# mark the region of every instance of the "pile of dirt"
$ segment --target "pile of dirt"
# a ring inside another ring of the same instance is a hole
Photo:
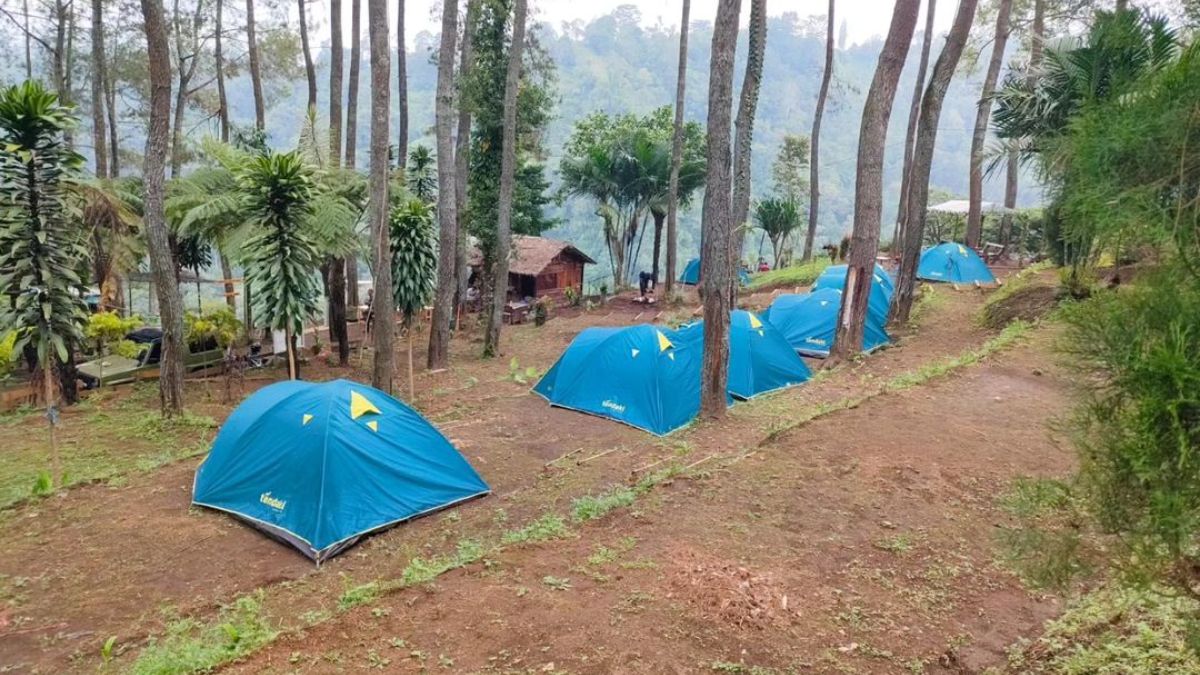
[[[789,607],[788,596],[778,588],[769,576],[756,574],[744,567],[711,558],[692,552],[686,552],[675,558],[676,570],[671,578],[672,597],[691,607],[706,621],[717,621],[738,627],[762,629],[772,625],[787,625],[798,615],[797,611]]]
[[[1058,305],[1061,295],[1057,286],[1035,283],[1026,285],[988,301],[982,309],[981,316],[982,322],[987,328],[1002,329],[1014,320],[1032,322],[1046,315]]]

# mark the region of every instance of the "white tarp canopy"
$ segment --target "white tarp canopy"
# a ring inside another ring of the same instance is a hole
[[[959,214],[968,214],[969,210],[969,200],[950,200],[939,204],[929,206],[927,210],[933,212]],[[1005,214],[1013,211],[1003,206],[992,202],[982,201],[980,205],[981,214]]]

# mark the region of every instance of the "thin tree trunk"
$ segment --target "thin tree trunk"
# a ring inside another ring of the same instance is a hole
[[[227,306],[236,313],[236,299],[232,268],[228,257],[218,249],[217,255],[224,282],[223,287]]]
[[[458,236],[457,195],[452,128],[454,121],[454,65],[457,31],[457,0],[445,0],[443,5],[440,48],[438,56],[437,81],[435,104],[435,126],[437,153],[439,242],[437,283],[427,357],[427,365],[430,370],[447,368],[448,363],[451,322],[454,314],[454,298],[457,285],[455,268]]]
[[[920,0],[899,0],[895,3],[888,35],[883,46],[863,110],[858,146],[855,195],[855,212],[847,275],[831,355],[836,359],[848,358],[861,350],[875,259],[878,249],[882,207],[882,170],[887,131],[899,78],[905,62],[918,15]]]
[[[467,262],[468,222],[468,210],[467,206],[470,148],[471,112],[464,89],[472,71],[473,59],[473,37],[479,9],[479,0],[468,0],[459,61],[459,96],[457,136],[455,146],[456,180],[456,212],[458,223],[455,264],[456,277],[456,329],[462,329],[457,323],[462,313],[461,308],[466,291],[470,272]]]
[[[73,84],[74,64],[75,52],[74,47],[76,31],[76,16],[74,0],[70,0],[65,4],[66,14],[66,41],[64,57],[64,90],[66,94],[63,103],[72,107],[75,102],[73,94],[74,90]],[[64,137],[66,144],[69,148],[74,148],[74,133],[73,128],[68,126],[64,131]]]
[[[934,29],[934,23],[936,0],[928,0],[926,8],[926,20],[923,37],[922,47],[911,100],[904,144],[900,192],[896,220],[893,230],[891,246],[893,254],[897,253],[902,246],[903,234],[907,216],[907,209],[910,187],[910,179],[913,148],[919,117],[921,100],[924,91],[926,74]]]
[[[409,109],[407,97],[408,92],[407,79],[405,23],[406,4],[404,0],[398,0],[397,25],[397,83],[399,118],[398,123],[397,166],[404,169],[407,164],[409,125],[408,113]],[[451,69],[452,67],[453,51],[452,47],[451,56]]]
[[[342,126],[342,96],[343,62],[342,27],[342,11],[341,0],[330,0],[330,25],[331,31],[330,46],[329,115],[329,165],[335,169],[340,166],[342,154],[341,140]],[[344,282],[344,265],[339,263],[340,271]],[[343,292],[342,299],[343,320],[345,312]]]
[[[741,260],[751,195],[751,162],[753,129],[761,85],[767,35],[766,0],[751,0],[751,6],[748,30],[748,55],[735,124],[735,132],[733,156],[733,177],[731,255],[735,263]],[[730,289],[731,297],[736,297],[738,285],[737,276],[732,275]]]
[[[55,392],[56,386],[52,364],[54,359],[46,358],[45,363],[41,364],[43,376],[43,398],[46,409],[46,418],[48,423],[49,439],[51,455],[52,486],[61,488],[62,480],[62,464],[56,434],[57,413],[55,410],[57,403]]]
[[[256,30],[254,8],[254,0],[246,0],[246,22],[248,61],[254,99],[255,111],[255,121],[256,129],[261,130],[265,129],[265,107],[258,47],[256,39]]]
[[[118,117],[116,105],[116,92],[115,77],[108,71],[106,63],[105,74],[103,78],[105,89],[107,122],[109,149],[108,155],[110,164],[107,177],[114,179],[120,177],[120,170]]]
[[[701,383],[701,413],[707,417],[720,418],[726,413],[729,347],[730,289],[734,275],[731,257],[732,199],[732,161],[730,145],[733,73],[741,0],[719,0],[712,38],[708,94],[707,175],[702,212],[700,285],[704,304],[704,326]]]
[[[369,200],[368,215],[371,231],[375,296],[372,304],[374,360],[371,385],[390,394],[393,390],[394,360],[395,305],[392,287],[388,213],[389,164],[388,151],[390,107],[390,59],[387,0],[368,0],[368,24],[371,71],[371,106]]]
[[[32,55],[31,45],[32,39],[32,35],[30,23],[29,0],[23,0],[24,22],[24,30],[25,62],[26,80],[33,80]]]
[[[672,148],[671,169],[669,181],[666,233],[666,276],[664,282],[665,296],[671,299],[676,281],[677,253],[677,223],[679,203],[678,195],[683,146],[684,124],[684,114],[690,6],[690,0],[683,0],[680,35]]]
[[[651,209],[651,213],[654,223],[653,250],[652,261],[652,275],[656,288],[659,281],[660,261],[660,254],[661,242],[666,213],[663,211]]]
[[[349,78],[346,111],[345,156],[345,166],[352,170],[356,168],[357,123],[361,48],[361,0],[350,0],[352,16],[351,20]],[[351,287],[354,300],[351,304],[357,304],[356,282]],[[356,266],[353,258],[347,258],[348,274],[352,265]]]
[[[175,268],[164,211],[164,186],[171,99],[171,79],[168,37],[161,0],[141,0],[144,28],[146,34],[150,81],[149,123],[143,171],[144,189],[144,223],[147,236],[152,276],[159,304],[163,334],[162,339],[159,383],[162,414],[167,417],[182,413],[184,402],[183,383],[184,375],[183,358],[187,348],[183,332],[183,315],[182,300],[175,277]]]
[[[223,8],[224,0],[216,0],[215,12],[214,55],[217,88],[218,92],[218,112],[220,131],[220,140],[228,144],[230,135],[230,120],[227,95],[225,83],[225,63],[223,47]],[[226,279],[230,278],[230,273],[225,273]],[[231,286],[227,288],[227,293],[231,290]]]
[[[1007,249],[1011,242],[1013,226],[1012,210],[1016,208],[1019,185],[1019,157],[1015,145],[1008,150],[1006,174],[1005,199],[1004,205],[1010,211],[1004,215],[1003,226],[1004,235],[1002,243]],[[1032,86],[1037,80],[1043,53],[1045,24],[1045,0],[1034,0],[1034,15],[1031,29],[1030,46],[1030,55],[1026,79]],[[1024,237],[1020,241],[1020,252],[1024,251]]]
[[[315,111],[316,107],[318,94],[315,68],[310,47],[307,20],[307,0],[297,0],[299,12],[299,31],[308,89],[307,110]]]
[[[183,159],[183,126],[187,104],[194,92],[188,89],[199,64],[200,34],[202,23],[203,0],[198,0],[192,17],[191,50],[189,54],[184,53],[183,37],[179,14],[179,1],[175,0],[173,18],[176,47],[176,68],[178,80],[175,93],[174,119],[171,134],[171,154],[170,165],[172,178],[177,177],[182,167]]]
[[[930,81],[921,104],[920,120],[913,155],[911,184],[903,248],[894,300],[893,319],[899,323],[908,322],[915,291],[915,275],[924,235],[925,217],[928,203],[929,179],[939,119],[944,97],[960,58],[973,21],[977,0],[960,0],[955,19],[944,46],[931,73]]]
[[[806,261],[811,260],[818,221],[820,196],[819,161],[819,152],[821,125],[832,76],[834,49],[834,32],[835,0],[829,0],[827,15],[827,27],[824,68],[816,105],[810,139],[810,173],[808,222],[802,259]]]
[[[992,96],[998,80],[1010,29],[1010,16],[1013,0],[999,0],[997,7],[997,15],[992,52],[983,84],[973,131],[970,158],[969,191],[969,206],[965,239],[966,247],[979,247],[982,233],[982,215],[981,208],[983,185],[983,174],[982,167],[984,146],[992,104]]]
[[[512,38],[508,56],[503,106],[503,126],[501,156],[501,172],[499,189],[493,288],[483,351],[484,357],[493,357],[499,354],[501,328],[507,293],[515,178],[516,152],[517,100],[525,38],[525,25],[528,0],[514,0]]]
[[[349,366],[350,350],[347,321],[346,290],[346,261],[341,258],[335,258],[330,260],[328,267],[329,323],[332,340],[338,343],[338,356],[339,366],[344,367]]]
[[[105,57],[103,23],[103,8],[101,0],[92,0],[91,47],[91,78],[92,133],[96,178],[105,179],[108,173],[108,162],[104,89]]]

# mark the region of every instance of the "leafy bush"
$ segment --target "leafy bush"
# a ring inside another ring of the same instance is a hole
[[[11,331],[0,335],[0,379],[3,379],[11,374],[14,368],[16,360],[19,356],[13,349],[16,339],[16,332]]]
[[[185,333],[188,343],[194,347],[202,348],[206,345],[214,344],[221,348],[225,348],[234,343],[242,331],[242,324],[235,315],[233,310],[226,305],[205,310],[199,315],[188,311],[185,315]]]
[[[567,302],[569,306],[577,307],[581,304],[582,296],[574,287],[567,287],[564,291],[564,298]]]
[[[144,347],[123,338],[128,334],[142,325],[142,320],[139,316],[122,317],[116,311],[107,311],[93,314],[89,316],[85,332],[87,338],[95,341],[99,354],[103,356],[110,354],[115,354],[128,358],[136,358]]]
[[[1089,507],[1105,531],[1118,534],[1126,555],[1117,556],[1130,564],[1123,566],[1133,581],[1160,581],[1196,598],[1200,591],[1200,461],[1200,307],[1200,283],[1184,271],[1171,266],[1143,277],[1137,286],[1098,295],[1088,301],[1069,306],[1064,313],[1068,328],[1063,347],[1082,376],[1083,394],[1071,422],[1080,456],[1080,485]]]

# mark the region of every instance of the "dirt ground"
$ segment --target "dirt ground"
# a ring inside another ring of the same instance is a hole
[[[118,664],[128,663],[148,637],[162,631],[170,615],[210,617],[239,594],[262,588],[269,620],[291,634],[233,671],[334,672],[380,666],[451,671],[683,672],[752,666],[881,672],[912,668],[973,670],[1002,660],[1002,648],[1056,611],[1056,604],[1023,592],[1013,577],[994,566],[990,530],[1003,518],[994,501],[1014,475],[1065,473],[1071,454],[1054,446],[1043,424],[1064,407],[1063,382],[1050,363],[1044,336],[946,380],[878,397],[854,409],[835,412],[759,446],[803,411],[875,390],[893,376],[979,346],[990,335],[975,324],[979,292],[939,290],[915,329],[898,334],[898,345],[797,389],[738,407],[720,424],[702,423],[663,440],[605,420],[553,408],[528,393],[524,368],[547,369],[575,333],[585,326],[686,319],[694,305],[662,311],[618,299],[605,308],[506,331],[504,359],[478,361],[478,342],[456,339],[452,369],[438,374],[418,372],[416,406],[449,436],[493,487],[494,495],[376,536],[318,570],[301,556],[223,515],[187,508],[196,459],[179,461],[126,481],[91,485],[9,510],[0,518],[0,601],[0,671],[53,672],[93,670],[103,641],[116,636]],[[631,510],[576,528],[577,539],[504,550],[486,562],[446,574],[431,585],[399,592],[307,628],[301,617],[332,610],[346,587],[373,580],[397,578],[413,556],[443,552],[464,537],[486,539],[548,511],[565,512],[572,499],[627,480],[632,470],[674,457],[689,462],[759,450],[735,464],[657,488]],[[307,377],[367,377],[314,363]]]

